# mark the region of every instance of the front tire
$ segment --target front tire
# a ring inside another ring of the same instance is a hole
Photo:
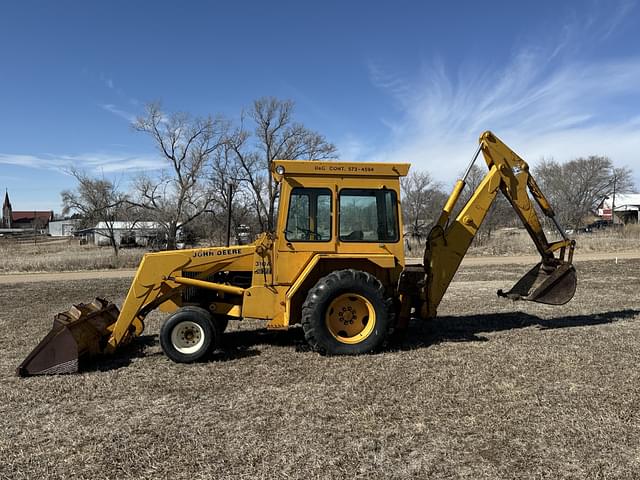
[[[221,334],[217,325],[213,320],[210,313],[203,308],[192,306],[186,306],[179,309],[168,318],[161,327],[160,336],[160,343],[165,355],[175,362],[180,363],[191,363],[202,360],[218,345]]]
[[[370,352],[381,348],[390,333],[394,319],[391,299],[385,298],[384,287],[377,278],[366,272],[350,269],[333,272],[319,280],[309,293],[302,307],[302,324],[306,339],[313,350],[330,355],[356,355]]]

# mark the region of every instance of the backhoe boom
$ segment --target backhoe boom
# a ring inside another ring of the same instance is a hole
[[[488,130],[480,136],[479,147],[462,179],[458,180],[437,222],[428,235],[424,257],[424,264],[426,277],[422,317],[433,317],[462,260],[484,220],[499,191],[504,194],[523,223],[542,258],[541,263],[535,267],[508,293],[498,293],[513,299],[523,299],[556,304],[564,303],[572,297],[575,290],[575,272],[571,264],[574,245],[574,241],[568,238],[555,219],[555,215],[549,203],[530,174],[528,164]],[[481,151],[489,171],[454,220],[450,222],[450,217],[466,183],[466,178]],[[529,192],[544,214],[553,220],[563,239],[550,244],[543,230]],[[569,257],[565,260],[567,249]],[[553,255],[558,250],[559,256]]]

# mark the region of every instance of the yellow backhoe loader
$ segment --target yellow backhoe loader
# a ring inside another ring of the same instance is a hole
[[[541,262],[529,271],[510,291],[497,293],[513,300],[527,300],[556,305],[567,303],[574,295],[577,281],[572,259],[575,244],[555,221],[554,212],[530,174],[528,164],[490,132],[485,132],[464,178],[458,180],[438,220],[428,235],[423,265],[406,265],[400,200],[400,178],[407,175],[410,164],[333,162],[282,160],[274,162],[272,175],[280,185],[280,200],[276,231],[263,234],[251,245],[147,253],[141,262],[121,310],[102,298],[88,304],[80,304],[56,316],[52,330],[16,370],[20,376],[77,372],[80,359],[87,355],[111,353],[143,332],[145,315],[157,307],[170,314],[160,329],[160,343],[165,354],[175,362],[193,362],[203,359],[218,345],[228,321],[246,318],[264,319],[269,329],[283,330],[300,323],[311,349],[329,355],[360,354],[381,349],[394,327],[406,325],[411,315],[424,318],[434,317],[442,298],[499,191],[504,194],[518,214],[541,255]],[[450,218],[469,172],[481,151],[489,171],[455,218]],[[532,199],[558,229],[561,240],[550,243],[546,238]]]

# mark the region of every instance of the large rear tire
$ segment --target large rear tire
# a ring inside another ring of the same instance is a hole
[[[192,363],[204,359],[218,346],[221,335],[218,325],[207,310],[193,305],[180,308],[165,321],[161,328],[160,335],[160,344],[165,354],[173,361],[179,363]]]
[[[355,355],[371,352],[381,348],[390,334],[394,322],[393,301],[385,297],[384,287],[378,279],[366,272],[350,269],[333,272],[319,280],[309,292],[302,309],[302,324],[306,340],[314,351],[330,355]]]

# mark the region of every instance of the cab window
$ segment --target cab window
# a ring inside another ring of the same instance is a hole
[[[395,191],[384,189],[342,189],[339,196],[339,237],[341,241],[366,242],[397,242],[399,238],[398,230],[397,197]]]
[[[332,235],[331,228],[331,191],[327,189],[301,188],[294,188],[291,193],[285,234],[285,238],[289,241],[310,241],[317,242],[330,240]]]

